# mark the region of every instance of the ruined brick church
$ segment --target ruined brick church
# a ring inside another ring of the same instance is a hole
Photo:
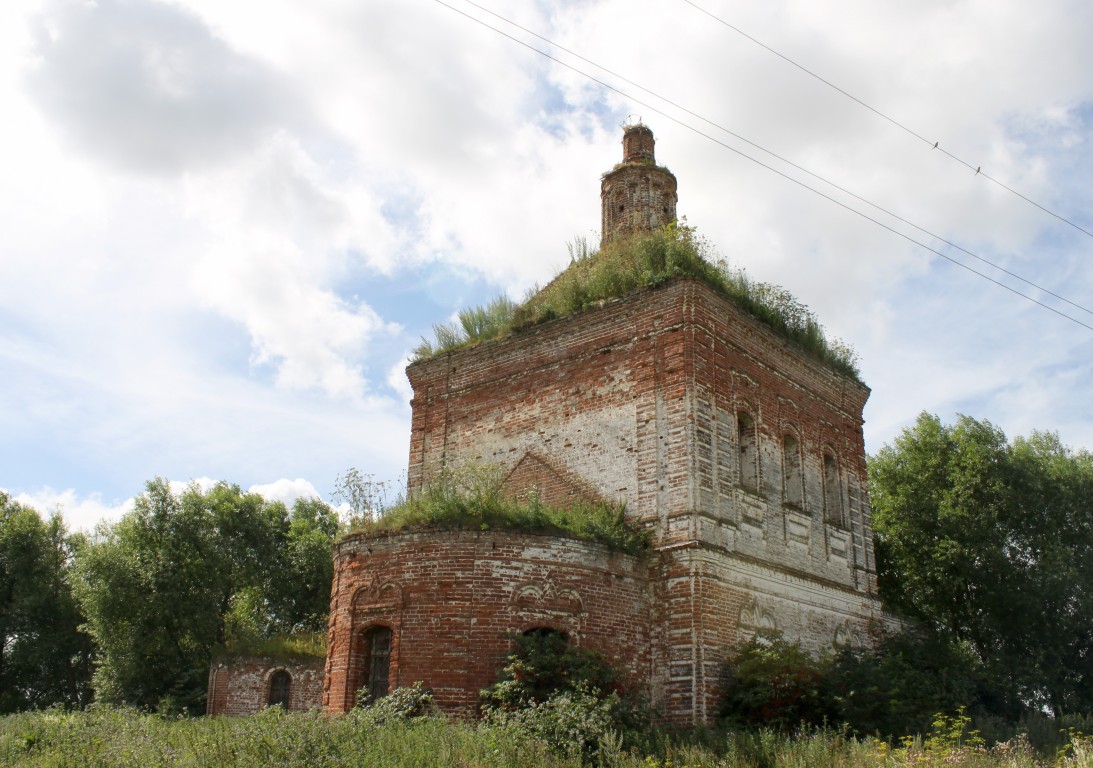
[[[761,629],[778,630],[811,650],[868,642],[869,626],[883,615],[877,594],[862,426],[868,387],[803,352],[703,283],[681,278],[572,316],[554,319],[502,338],[414,363],[406,371],[414,391],[407,492],[414,493],[444,470],[469,462],[499,464],[506,471],[505,491],[518,495],[533,490],[548,503],[590,498],[624,503],[629,519],[649,532],[651,548],[638,557],[570,537],[497,530],[419,530],[351,534],[337,545],[321,706],[331,712],[348,710],[362,686],[376,694],[422,680],[447,713],[474,715],[480,689],[492,683],[516,633],[547,630],[563,633],[572,644],[600,651],[646,688],[667,722],[692,726],[717,716],[723,663],[730,647]],[[676,219],[677,183],[673,173],[655,163],[653,132],[640,123],[624,129],[622,162],[601,177],[603,240],[666,224]],[[274,675],[286,669],[269,669],[254,677],[268,689]],[[215,670],[210,674],[210,712],[214,694]]]

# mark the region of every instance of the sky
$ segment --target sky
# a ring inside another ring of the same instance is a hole
[[[1074,448],[1093,447],[1093,328],[1093,230],[1093,4],[1077,0],[819,0],[475,0],[265,0],[4,0],[0,19],[0,489],[81,529],[118,518],[154,476],[178,482],[223,480],[288,501],[302,495],[331,496],[337,476],[350,468],[397,485],[407,466],[411,391],[403,371],[412,347],[460,309],[505,293],[517,300],[564,268],[574,238],[599,239],[599,176],[621,159],[621,125],[638,118],[656,133],[657,159],[679,178],[679,211],[730,264],[789,290],[855,351],[872,394],[865,411],[866,448],[875,453],[925,410],[951,422],[958,413],[989,420],[1011,437],[1049,429]]]

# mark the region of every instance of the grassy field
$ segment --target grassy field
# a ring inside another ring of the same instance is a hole
[[[285,714],[275,708],[253,717],[172,719],[121,710],[103,708],[73,713],[54,711],[17,714],[0,719],[0,766],[87,766],[149,768],[161,766],[322,768],[348,766],[396,768],[404,766],[517,767],[574,767],[582,765],[581,758],[552,752],[544,745],[508,729],[450,722],[437,718],[379,724],[354,715],[333,717],[316,714]],[[863,768],[875,766],[971,766],[977,768],[1093,768],[1093,742],[1079,737],[1060,755],[1038,756],[1019,739],[990,749],[941,728],[931,736],[892,747],[879,741],[850,739],[834,732],[788,737],[769,732],[705,735],[684,742],[653,734],[644,748],[624,749],[609,739],[596,760],[600,765],[633,768],[723,767],[728,768]]]

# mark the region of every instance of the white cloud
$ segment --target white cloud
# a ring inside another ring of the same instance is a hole
[[[114,0],[80,3],[59,1],[47,3],[33,21],[35,67],[29,73],[29,93],[75,145],[103,161],[141,172],[172,172],[221,161],[265,134],[272,125],[292,115],[294,96],[284,86],[285,81],[252,60],[236,55],[187,9],[158,2],[124,2]]]
[[[247,489],[249,493],[257,493],[271,501],[280,501],[289,507],[299,498],[322,498],[322,496],[311,482],[303,478],[290,479],[282,478],[270,483],[252,485]]]
[[[408,409],[413,396],[413,391],[406,374],[405,368],[410,364],[409,355],[406,355],[393,365],[389,370],[387,374],[387,383],[390,388],[398,394],[403,406]]]
[[[133,508],[134,498],[129,498],[119,502],[104,502],[101,495],[96,492],[83,497],[73,489],[56,490],[47,486],[30,493],[19,493],[13,497],[16,502],[37,509],[44,517],[56,513],[61,515],[69,531],[79,531],[90,532],[101,522],[111,523],[116,521]]]
[[[405,350],[453,310],[505,290],[514,298],[567,262],[565,241],[599,228],[599,175],[620,159],[618,122],[637,113],[656,131],[658,158],[679,177],[680,210],[727,257],[757,279],[783,284],[814,310],[833,333],[856,345],[871,387],[866,439],[874,450],[922,408],[989,416],[1010,433],[1060,426],[1067,440],[1093,446],[1093,416],[1085,402],[1090,333],[1022,301],[647,109],[620,97],[435,3],[270,0],[256,20],[252,3],[235,0],[105,0],[89,3],[11,1],[0,6],[0,97],[6,134],[0,145],[0,270],[0,424],[11,446],[0,450],[1,483],[25,494],[44,487],[75,489],[70,501],[131,496],[151,477],[217,477],[249,487],[271,477],[308,479],[319,494],[349,465],[391,479],[405,467],[409,434]],[[1090,229],[1093,103],[1093,49],[1084,42],[1093,9],[1047,0],[1031,15],[1018,0],[872,3],[776,2],[743,6],[711,0],[705,6],[988,173]],[[1068,296],[1093,296],[1090,240],[685,5],[651,5],[638,15],[623,0],[497,2],[493,9],[971,250]],[[748,153],[761,153],[658,101],[668,113]],[[937,242],[898,223],[893,226],[939,248]]]

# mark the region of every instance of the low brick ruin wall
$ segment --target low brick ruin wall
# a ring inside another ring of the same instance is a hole
[[[253,714],[269,705],[272,679],[281,670],[289,675],[287,711],[301,711],[320,708],[322,703],[324,659],[300,660],[288,660],[262,656],[229,656],[214,661],[210,670],[206,713],[210,715],[230,715]]]

